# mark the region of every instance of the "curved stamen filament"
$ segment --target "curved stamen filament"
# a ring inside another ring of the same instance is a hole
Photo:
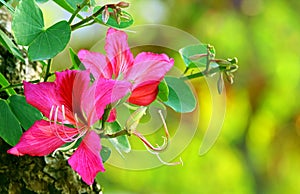
[[[158,152],[165,151],[169,144],[169,134],[167,126],[162,113],[160,109],[158,112],[159,113],[162,120],[164,126],[165,136],[164,138],[163,136],[164,141],[162,145],[160,146],[157,145],[157,147],[153,146],[143,135],[136,131],[136,130],[131,133],[136,136],[143,142],[146,147],[153,151]]]
[[[60,139],[65,142],[75,142],[82,137],[86,133],[88,129],[87,130],[86,126],[79,126],[78,122],[79,123],[77,115],[75,113],[75,124],[76,128],[73,129],[75,130],[70,130],[70,128],[66,129],[65,123],[66,119],[65,106],[63,105],[61,105],[61,111],[60,110],[60,106],[56,106],[56,108],[54,104],[51,108],[50,114],[49,117],[51,129],[52,129],[55,135],[56,136]],[[62,115],[59,117],[59,115],[60,111]],[[59,118],[60,118],[62,119],[60,120]],[[73,145],[73,144],[74,143],[70,144]],[[54,111],[55,108],[55,113]],[[52,123],[53,120],[53,125]],[[54,112],[54,116],[53,114]]]

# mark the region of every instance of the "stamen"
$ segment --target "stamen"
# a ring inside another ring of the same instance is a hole
[[[66,120],[65,111],[64,105],[62,105],[62,112],[63,120]]]
[[[51,124],[52,117],[53,115],[54,105],[52,105],[51,108],[49,116],[50,126]]]
[[[144,136],[135,130],[132,133],[132,134],[137,136],[144,144],[145,146],[153,151],[158,152],[165,151],[169,144],[169,135],[170,137],[167,126],[165,121],[161,110],[159,110],[158,113],[159,113],[163,123],[164,127],[165,135],[167,136],[163,137],[164,141],[162,145],[161,146],[157,145],[156,146],[158,147],[153,146]]]

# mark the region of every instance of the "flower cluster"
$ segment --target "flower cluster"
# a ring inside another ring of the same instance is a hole
[[[46,82],[35,84],[24,82],[24,91],[27,102],[41,111],[44,115],[44,119],[35,122],[22,136],[18,144],[9,150],[8,153],[20,156],[27,154],[33,156],[44,156],[53,152],[63,146],[74,146],[76,142],[80,142],[79,146],[68,160],[69,165],[81,176],[83,181],[90,185],[94,180],[97,173],[105,171],[100,154],[101,147],[99,135],[93,126],[99,119],[103,122],[112,121],[116,120],[116,110],[110,110],[110,114],[107,119],[103,116],[106,109],[113,103],[117,103],[120,99],[129,96],[126,102],[141,106],[146,106],[155,100],[158,92],[158,85],[168,71],[172,68],[174,61],[164,54],[158,54],[147,52],[143,52],[139,54],[134,58],[128,46],[126,33],[110,28],[107,33],[105,46],[106,56],[100,53],[83,50],[79,51],[78,56],[87,70],[68,70],[61,72],[56,72],[56,80],[53,82]],[[91,84],[90,74],[95,78]]]

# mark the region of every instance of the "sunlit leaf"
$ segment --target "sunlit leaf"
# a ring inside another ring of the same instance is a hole
[[[20,126],[18,121],[5,100],[0,99],[0,137],[4,139],[6,142],[12,146],[16,145],[20,138],[22,134],[22,130]]]
[[[188,68],[205,67],[206,67],[207,63],[207,57],[202,55],[208,54],[207,49],[208,44],[199,44],[195,45],[191,45],[180,49],[179,52],[184,62]],[[211,53],[215,54],[215,51],[212,47],[210,50]]]
[[[195,109],[196,105],[196,99],[189,85],[182,79],[181,79],[174,77],[165,77],[169,90],[169,92],[168,101],[164,102],[165,104],[173,109],[177,112],[185,113],[190,112],[191,112]]]
[[[12,27],[17,43],[25,46],[29,46],[28,51],[29,58],[32,60],[40,60],[49,59],[55,56],[65,48],[70,39],[71,29],[69,24],[65,21],[61,21],[55,24],[47,29],[44,29],[44,24],[43,15],[40,9],[33,0],[22,0],[17,7],[13,18]]]
[[[115,138],[109,138],[109,140],[119,152],[122,151],[126,153],[130,152],[131,148],[130,144],[126,135],[122,135]],[[118,122],[114,121],[116,122],[108,123],[106,125],[108,134],[109,133],[115,133],[122,130],[122,129]]]
[[[121,10],[121,15],[123,16],[120,16],[120,23],[118,23],[115,17],[111,15],[110,16],[105,24],[106,25],[115,28],[120,28],[118,29],[126,28],[132,25],[134,20],[133,19],[131,15],[125,11]],[[97,16],[96,21],[97,21],[102,24],[105,23],[102,20],[102,14],[101,14]],[[100,8],[98,5],[96,8],[95,6],[94,12],[98,11]],[[111,8],[107,9],[111,12],[113,12]]]
[[[160,83],[159,86],[159,90],[158,95],[159,99],[163,100],[161,101],[166,101],[168,100],[169,90],[168,86],[164,78]]]
[[[17,95],[13,95],[8,98],[9,105],[12,111],[20,123],[22,127],[26,130],[30,128],[34,123],[36,121],[42,119],[42,115],[40,111],[39,111],[34,107],[27,103],[24,96]]]

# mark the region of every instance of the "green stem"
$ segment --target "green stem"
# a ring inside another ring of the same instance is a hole
[[[213,68],[207,71],[206,69],[203,71],[193,74],[186,76],[181,77],[180,79],[188,79],[190,80],[196,78],[205,76],[213,74],[223,70],[227,68],[226,67],[220,66],[219,67]]]
[[[73,14],[72,15],[68,22],[70,24],[71,24],[73,20],[74,20],[76,16],[80,11],[84,7],[88,4],[90,0],[85,0],[82,4],[77,6],[77,8]]]
[[[7,90],[18,87],[23,86],[23,83],[19,83],[17,84],[11,84],[4,87],[0,89],[0,93],[1,92],[5,90]],[[34,81],[30,81],[30,83],[38,83],[41,81],[39,80],[32,80]],[[16,94],[15,92],[14,94]]]
[[[102,6],[100,9],[90,16],[73,25],[71,25],[71,30],[73,31],[79,28],[86,23],[92,20],[102,13],[106,6],[109,8],[115,8],[116,5],[114,4],[109,4]]]
[[[130,136],[131,135],[129,131],[125,129],[122,130],[115,133],[109,134],[104,134],[104,137],[113,138],[124,135],[126,135]]]
[[[49,71],[50,73],[50,70],[52,59],[49,59],[48,62],[45,75],[44,80],[45,83],[48,79],[50,75]]]

